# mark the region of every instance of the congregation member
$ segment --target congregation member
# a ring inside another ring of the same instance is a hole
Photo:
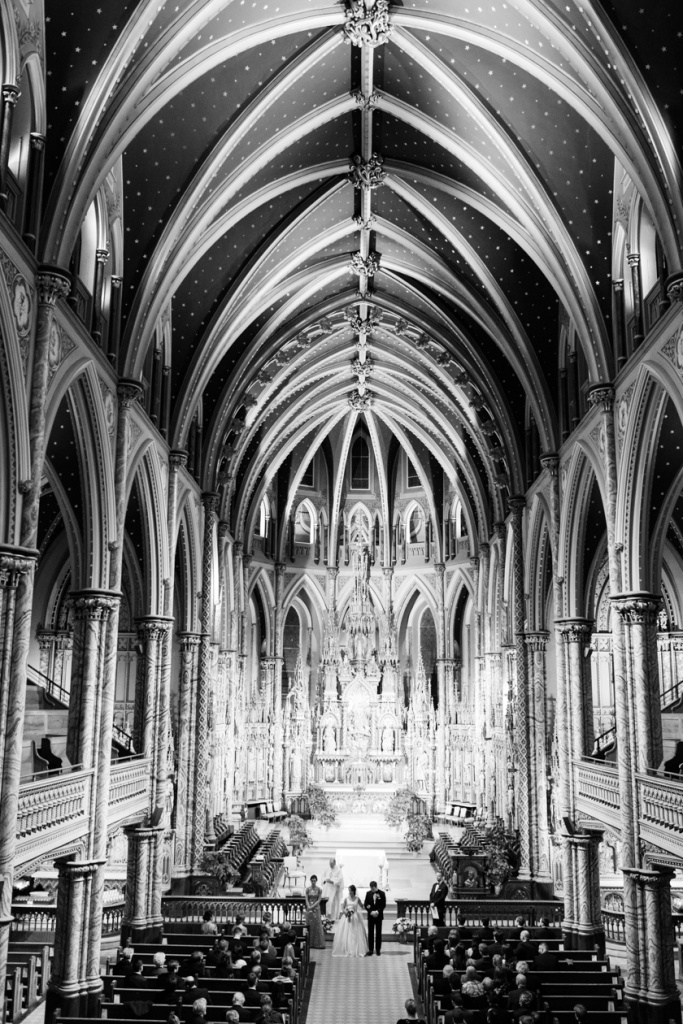
[[[248,976],[248,987],[244,994],[245,1005],[248,1006],[260,1007],[261,1003],[261,993],[258,989],[258,975],[252,971]]]
[[[445,940],[437,938],[433,947],[433,951],[429,953],[426,962],[426,967],[428,971],[441,970],[449,963],[449,958],[445,951]]]
[[[540,927],[534,930],[534,937],[537,939],[549,939],[557,937],[557,930],[550,927],[550,919],[547,917],[542,917],[540,923]]]
[[[515,955],[518,960],[533,961],[537,952],[536,948],[530,941],[530,935],[529,931],[525,929],[520,933],[520,940],[515,949]]]
[[[203,934],[218,934],[218,927],[214,918],[214,914],[211,910],[207,910],[204,914],[202,923],[200,927],[200,932]]]
[[[425,1024],[424,1019],[418,1017],[417,1012],[417,1006],[415,1000],[411,998],[409,998],[405,1001],[404,1006],[406,1013],[406,1017],[402,1018],[397,1021],[397,1024]]]
[[[204,953],[200,950],[195,950],[184,960],[180,963],[178,972],[180,976],[186,978],[191,975],[194,977],[200,977],[204,975],[205,971]]]
[[[125,947],[121,952],[120,957],[113,970],[113,975],[117,977],[124,977],[132,971],[132,961],[134,954],[133,948],[129,947]]]
[[[141,958],[135,956],[131,963],[131,971],[125,977],[125,988],[147,989],[148,985],[148,980],[143,974],[143,962]]]
[[[271,997],[266,994],[261,997],[261,1011],[256,1018],[256,1024],[283,1024],[283,1019],[282,1015],[278,1010],[274,1009]]]
[[[206,1020],[207,1002],[205,998],[198,998],[192,1003],[191,1011],[186,1018],[186,1024],[205,1024]]]
[[[561,963],[557,955],[549,950],[547,943],[541,942],[538,948],[538,954],[533,961],[535,971],[542,971],[547,972],[552,971],[556,971],[561,968]]]
[[[201,998],[206,999],[208,1005],[212,1005],[213,1001],[209,992],[205,987],[198,986],[196,977],[190,975],[185,978],[185,992],[183,993],[182,1000],[183,1005],[192,1005],[195,1000]]]
[[[227,1024],[239,1024],[240,1018],[238,1011],[234,1009],[229,1009],[226,1013],[226,1020]]]
[[[245,1006],[245,996],[243,992],[239,991],[233,994],[232,1001],[232,1011],[237,1014],[237,1020],[243,1020],[247,1018],[247,1014],[242,1013]]]

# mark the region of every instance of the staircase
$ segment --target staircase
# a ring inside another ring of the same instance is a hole
[[[683,681],[679,681],[667,690],[660,694],[660,707],[662,714],[663,752],[663,760],[670,758],[674,753],[677,740],[683,739]],[[591,757],[609,763],[616,763],[616,754],[617,738],[616,727],[613,726],[595,739]]]

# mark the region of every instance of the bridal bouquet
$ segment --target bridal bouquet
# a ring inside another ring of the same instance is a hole
[[[344,910],[344,916],[348,919],[350,920],[355,914],[356,913],[355,908],[354,908],[349,907]]]

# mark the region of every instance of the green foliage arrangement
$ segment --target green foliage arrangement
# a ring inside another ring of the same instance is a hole
[[[490,883],[495,886],[501,886],[511,877],[516,876],[519,857],[519,835],[507,831],[502,820],[498,817],[493,825],[486,829],[481,845],[482,851],[487,855],[487,876]]]
[[[219,850],[217,851],[205,852],[200,863],[200,870],[205,873],[213,876],[223,888],[229,888],[239,877],[239,872],[229,860],[227,854]]]
[[[396,791],[390,800],[385,813],[385,820],[390,827],[399,827],[406,821],[413,812],[414,801],[417,799],[416,793],[408,787],[405,787]]]
[[[317,784],[310,784],[303,793],[302,796],[308,801],[311,817],[318,824],[327,829],[337,824],[337,814],[325,790]]]
[[[283,821],[289,830],[290,842],[293,852],[300,855],[304,850],[313,845],[314,841],[308,830],[304,821],[299,815],[291,815]]]
[[[407,849],[412,852],[418,852],[422,849],[425,839],[433,839],[432,824],[431,818],[427,815],[410,813],[407,818],[408,824],[408,830],[404,836],[406,843]]]

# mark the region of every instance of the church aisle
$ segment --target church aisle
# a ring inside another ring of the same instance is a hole
[[[311,950],[311,959],[316,965],[308,1010],[302,1024],[395,1024],[396,1020],[405,1015],[404,1003],[413,993],[408,966],[412,961],[412,948],[393,943],[385,943],[381,957],[355,958],[332,958],[331,942],[326,950]]]

